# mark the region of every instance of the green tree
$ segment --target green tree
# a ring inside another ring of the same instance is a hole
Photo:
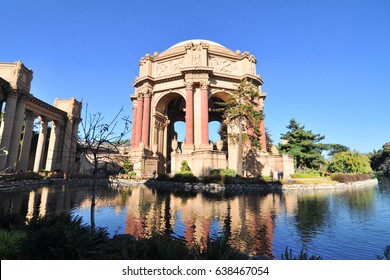
[[[372,173],[372,170],[368,156],[355,151],[356,152],[352,152],[348,151],[349,152],[341,152],[334,155],[327,168],[330,171],[336,173],[361,173],[365,174]]]
[[[384,144],[380,150],[376,151],[374,149],[373,153],[368,154],[370,159],[372,169],[382,174],[387,177],[390,177],[390,142],[388,142]]]
[[[295,119],[292,119],[287,127],[289,129],[288,133],[282,134],[282,139],[287,140],[285,144],[280,144],[279,149],[281,152],[285,152],[294,157],[295,168],[301,168],[318,169],[325,161],[321,153],[324,148],[323,144],[318,143],[326,137],[319,134],[315,134],[310,130],[306,130],[304,125],[300,125]]]
[[[126,173],[127,174],[129,174],[132,170],[133,172],[133,164],[131,163],[129,159],[124,159],[123,164],[122,162],[122,167]]]
[[[350,151],[349,147],[339,144],[322,144],[322,147],[323,151],[328,151],[328,156],[333,156],[337,153]]]
[[[241,176],[242,174],[243,152],[243,145],[247,146],[251,150],[253,151],[261,148],[261,144],[260,139],[261,135],[260,126],[264,116],[262,112],[256,108],[258,104],[260,94],[258,88],[250,81],[246,79],[243,79],[235,91],[231,92],[228,100],[219,104],[222,108],[216,110],[224,112],[224,123],[230,129],[230,133],[228,133],[228,137],[233,143],[237,144],[238,149],[237,156],[237,174]]]
[[[272,136],[268,128],[266,126],[265,130],[266,138],[266,149],[268,153],[271,153],[271,149],[273,144],[273,141]]]
[[[181,162],[180,172],[191,172],[191,168],[189,166],[187,161],[185,160]]]

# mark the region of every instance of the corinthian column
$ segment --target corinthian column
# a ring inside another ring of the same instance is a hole
[[[187,83],[186,86],[186,116],[185,114],[186,122],[186,137],[185,144],[192,145],[194,144],[194,115],[193,108],[194,110],[193,101],[193,84],[191,83]]]
[[[10,92],[6,100],[6,105],[2,124],[0,128],[0,172],[7,168],[7,160],[9,151],[9,147],[11,139],[11,135],[12,131],[15,112],[17,101],[18,96],[15,92]]]
[[[37,148],[35,158],[33,172],[37,172],[41,169],[42,165],[46,139],[48,121],[43,117],[39,117],[41,126],[38,139]]]
[[[78,137],[78,128],[80,120],[80,119],[74,116],[71,118],[71,122],[73,122],[73,124],[71,134],[71,139],[70,152],[69,159],[68,168],[71,172],[75,172],[74,167],[76,154],[76,150]]]
[[[133,113],[132,128],[131,145],[132,150],[135,146],[136,148],[135,141],[136,135],[137,119],[137,108],[136,104],[133,104],[132,109],[133,109]]]
[[[137,147],[138,147],[141,141],[142,133],[142,127],[143,109],[143,99],[141,93],[138,97],[137,102],[137,108],[136,125],[135,144],[133,144]]]
[[[206,82],[202,82],[201,85],[201,146],[208,147],[209,145],[208,124],[209,117],[208,116],[208,86],[209,82],[208,81]]]
[[[34,124],[34,120],[36,116],[33,112],[29,111],[25,111],[25,126],[24,130],[22,143],[20,155],[19,162],[17,169],[19,171],[25,171],[27,170],[30,151],[32,135],[33,128]]]
[[[149,147],[149,141],[150,121],[150,94],[148,93],[147,92],[144,96],[144,106],[143,113],[142,132],[142,141],[145,145],[145,147]]]
[[[11,138],[9,149],[9,153],[7,161],[7,166],[16,171],[16,167],[17,163],[20,144],[22,128],[23,128],[24,115],[25,111],[26,103],[26,96],[21,96],[18,101],[17,104],[15,113]]]
[[[63,140],[62,151],[61,168],[65,174],[68,174],[69,170],[69,165],[68,167],[71,147],[71,143],[72,139],[71,140],[71,135],[73,128],[73,124],[70,120],[72,116],[68,116],[68,117],[65,124],[63,128]]]
[[[49,144],[48,148],[46,165],[45,169],[50,171],[54,171],[57,159],[57,152],[59,136],[60,131],[60,127],[57,121],[53,121],[50,136]]]
[[[266,142],[266,135],[264,119],[263,119],[260,124],[260,129],[261,135],[260,139],[261,145],[261,149],[264,153],[265,152],[267,151]],[[255,109],[260,111],[261,112],[265,111],[264,110],[264,102],[262,98],[259,98],[258,100],[258,104],[259,105],[255,106]]]

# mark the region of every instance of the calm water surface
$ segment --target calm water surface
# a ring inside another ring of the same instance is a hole
[[[232,246],[246,253],[253,255],[261,254],[272,255],[278,260],[287,246],[297,254],[303,247],[310,254],[321,255],[324,259],[349,260],[366,260],[375,259],[377,255],[383,255],[383,249],[390,244],[390,180],[380,180],[378,186],[361,188],[351,188],[340,190],[294,191],[276,193],[260,193],[256,192],[234,193],[224,192],[220,193],[172,191],[151,189],[144,186],[127,187],[120,190],[104,187],[98,189],[99,198],[95,212],[97,226],[106,228],[111,235],[127,233],[139,237],[147,237],[156,232],[166,233],[186,240],[190,245],[196,242],[202,246],[207,246],[208,239],[217,237],[223,234],[227,235]],[[31,217],[39,215],[43,216],[54,213],[69,212],[74,216],[81,216],[86,223],[90,223],[90,189],[83,187],[54,187],[50,186],[24,192],[0,192],[0,207]]]

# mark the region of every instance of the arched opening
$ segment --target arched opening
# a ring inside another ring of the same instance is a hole
[[[159,161],[158,172],[163,173],[171,173],[171,168],[170,164],[171,160],[172,145],[172,141],[175,137],[179,141],[179,145],[178,149],[181,150],[181,144],[185,139],[185,100],[183,96],[178,93],[172,92],[163,96],[158,102],[156,106],[156,114],[155,118],[156,120],[160,118],[168,121],[163,134],[155,133],[160,136],[156,136],[155,142],[158,143],[159,149],[158,153]]]
[[[216,150],[216,141],[220,139],[223,141],[223,145],[222,150],[228,152],[227,126],[223,123],[224,119],[224,107],[223,103],[228,100],[229,94],[225,92],[217,92],[212,95],[209,99],[209,139],[213,142],[214,150]]]
[[[217,140],[221,139],[220,131],[221,127],[221,122],[219,121],[212,121],[208,123],[209,135],[209,141],[213,142],[214,144]]]
[[[182,151],[182,145],[185,140],[186,129],[186,125],[185,122],[181,121],[177,121],[173,123],[174,131],[174,137],[175,135],[177,142],[178,140],[178,147],[176,151],[176,152],[181,153]]]

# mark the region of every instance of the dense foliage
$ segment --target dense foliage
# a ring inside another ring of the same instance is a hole
[[[3,212],[0,215],[1,226],[0,233],[0,259],[55,260],[79,260],[86,259],[117,260],[134,259],[145,260],[186,259],[227,259],[248,258],[230,246],[225,238],[213,239],[208,239],[206,248],[196,243],[190,249],[184,240],[174,238],[168,235],[156,234],[147,238],[138,239],[129,235],[121,235],[110,238],[106,230],[102,228],[92,228],[84,224],[81,218],[72,218],[68,215],[41,217],[26,221],[15,215],[10,215]]]
[[[385,177],[390,177],[390,142],[386,142],[382,147],[383,148],[379,150],[369,154],[372,169],[377,172],[378,172],[382,175],[387,176]]]
[[[223,112],[224,116],[224,124],[228,128],[228,138],[234,143],[238,144],[237,174],[241,176],[242,174],[242,147],[246,146],[250,149],[261,149],[261,130],[260,132],[261,122],[264,117],[263,113],[259,109],[259,101],[260,93],[258,88],[250,81],[244,78],[237,87],[237,90],[230,92],[229,99],[219,103],[220,108],[214,110]]]
[[[266,149],[268,153],[272,154],[272,150],[273,142],[272,136],[268,128],[266,126],[265,130],[266,138]]]
[[[347,151],[349,152],[344,152],[336,153],[331,160],[327,168],[330,172],[337,173],[359,173],[368,174],[373,172],[371,167],[369,158],[365,155],[358,152],[351,152]]]
[[[185,160],[181,162],[180,172],[191,172],[191,170],[187,161]]]
[[[243,144],[245,145],[249,142],[252,147],[261,148],[261,144],[260,139],[261,135],[260,126],[261,122],[264,118],[263,113],[256,108],[259,97],[259,91],[257,87],[247,80],[245,79],[237,86],[237,90],[230,92],[229,99],[222,104],[225,120],[224,122],[227,126],[232,128],[232,131],[236,131],[235,127],[238,127],[242,125],[242,136],[237,132],[232,132],[228,135],[236,144],[239,140],[239,137],[242,137]]]
[[[325,161],[321,153],[324,147],[318,143],[326,137],[319,134],[315,134],[310,130],[306,130],[304,125],[300,125],[295,119],[292,119],[287,127],[289,131],[282,135],[282,139],[286,140],[287,143],[282,144],[278,147],[281,152],[285,152],[294,157],[294,162],[297,169],[301,168],[318,169]]]
[[[300,255],[295,255],[292,253],[292,249],[289,249],[287,246],[285,250],[285,251],[281,256],[281,260],[322,260],[322,258],[321,256],[313,255],[309,256],[306,250],[302,248],[299,254]]]

